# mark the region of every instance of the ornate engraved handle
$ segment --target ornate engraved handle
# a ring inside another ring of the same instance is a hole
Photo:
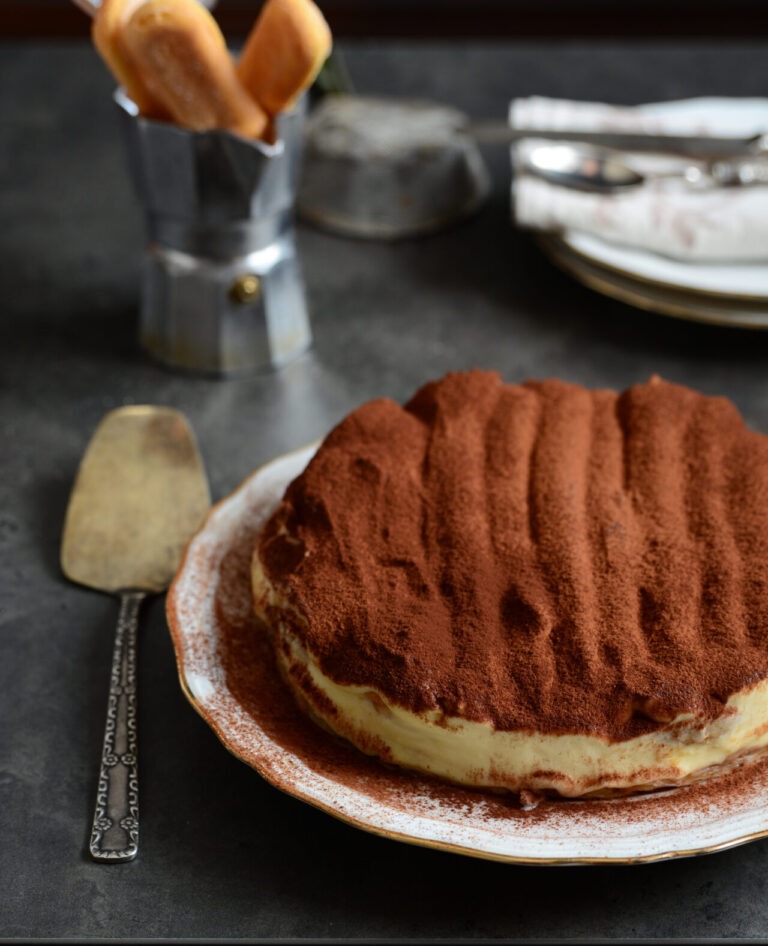
[[[136,650],[138,618],[140,605],[146,595],[141,592],[123,592],[114,646],[107,715],[93,824],[89,848],[93,859],[104,862],[120,862],[132,860],[137,855],[139,828],[137,747]]]

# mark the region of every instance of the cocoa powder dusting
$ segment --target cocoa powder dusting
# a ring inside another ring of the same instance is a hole
[[[551,381],[506,385],[494,372],[455,373],[420,389],[404,408],[386,399],[362,405],[331,432],[303,474],[295,480],[259,538],[258,550],[267,576],[308,620],[291,626],[316,657],[324,673],[341,684],[372,685],[401,706],[490,722],[499,729],[564,733],[587,732],[617,741],[661,728],[683,711],[713,719],[731,694],[768,675],[768,438],[747,429],[733,403],[655,379],[619,394]]]

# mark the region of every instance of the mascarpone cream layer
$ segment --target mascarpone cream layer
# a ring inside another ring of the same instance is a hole
[[[298,697],[323,724],[364,751],[398,765],[474,787],[559,794],[566,797],[649,790],[689,782],[740,757],[754,753],[768,745],[768,680],[745,692],[734,694],[728,701],[723,716],[705,723],[688,714],[681,715],[661,730],[619,742],[610,742],[591,735],[555,735],[536,732],[495,730],[491,725],[449,716],[436,711],[417,714],[393,703],[374,688],[340,685],[326,676],[304,646],[284,627],[279,635],[287,647],[276,650],[282,673]]]
[[[394,703],[374,687],[341,684],[329,678],[285,621],[278,621],[271,629],[275,637],[275,652],[280,670],[302,707],[320,723],[360,749],[402,767],[443,778],[452,782],[473,787],[577,797],[638,792],[682,784],[713,774],[737,759],[759,753],[768,746],[768,679],[732,695],[717,720],[702,720],[690,714],[682,714],[656,731],[618,742],[587,734],[553,734],[534,731],[503,731],[488,724],[445,715],[438,710],[416,713]],[[266,605],[301,619],[267,578],[256,555],[252,573],[256,613],[267,622]]]

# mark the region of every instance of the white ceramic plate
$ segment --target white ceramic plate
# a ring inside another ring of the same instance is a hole
[[[215,509],[188,548],[185,559],[169,593],[167,608],[182,686],[195,708],[210,724],[227,748],[277,787],[357,827],[394,839],[488,859],[531,864],[637,863],[716,851],[768,834],[768,767],[763,764],[741,769],[719,779],[683,789],[627,800],[577,802],[547,801],[531,812],[521,811],[514,800],[503,795],[467,790],[382,765],[316,727],[299,711],[276,673],[264,632],[252,615],[249,566],[256,535],[289,483],[308,463],[314,446],[276,460],[259,470]]]
[[[768,302],[768,264],[692,263],[676,260],[649,252],[615,244],[583,232],[568,231],[561,240],[568,248],[587,259],[626,275],[666,287],[687,289],[705,294],[715,294],[737,299],[762,300]],[[643,106],[639,110],[661,117],[673,117],[681,132],[695,133],[703,128],[712,134],[730,135],[747,137],[768,130],[768,98],[698,98]]]
[[[719,295],[706,295],[691,291],[674,288],[625,275],[618,270],[605,266],[574,251],[563,241],[549,235],[540,235],[537,241],[551,259],[566,272],[590,288],[638,308],[691,321],[739,328],[768,329],[768,301],[747,301]]]

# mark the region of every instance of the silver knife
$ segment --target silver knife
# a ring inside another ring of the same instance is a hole
[[[692,156],[717,158],[722,157],[756,156],[768,152],[768,131],[746,137],[668,134],[621,131],[593,131],[512,127],[502,122],[473,122],[461,127],[462,131],[470,135],[480,144],[513,144],[524,139],[536,139],[580,142],[627,151],[653,151],[679,153]]]

